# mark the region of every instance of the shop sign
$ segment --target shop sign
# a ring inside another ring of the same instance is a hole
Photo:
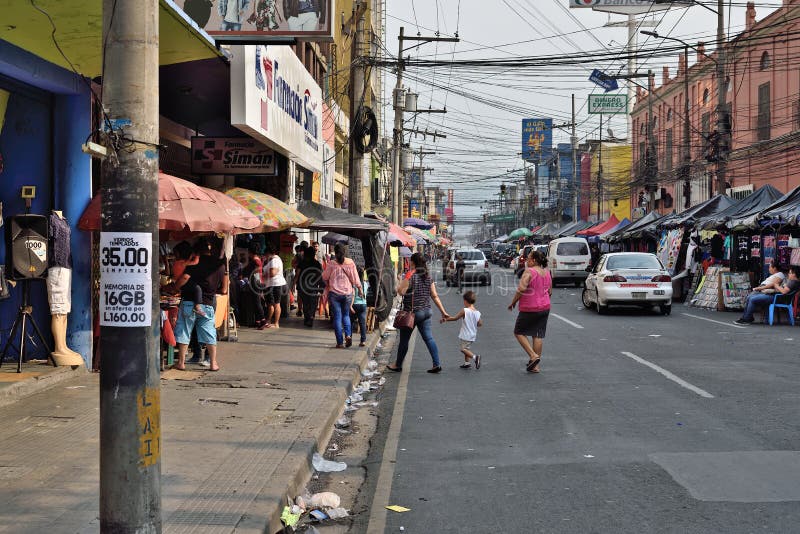
[[[614,114],[627,112],[628,98],[626,94],[590,94],[588,98],[588,113],[593,114]]]
[[[193,137],[191,141],[192,150],[191,163],[192,174],[243,175],[274,175],[276,172],[274,151],[253,139],[241,137]]]
[[[551,149],[552,145],[552,118],[544,119],[522,119],[522,159],[531,162],[537,162],[542,158],[543,154]]]
[[[147,327],[152,325],[152,278],[151,274],[152,234],[143,232],[101,232],[99,245],[100,255],[100,296],[99,309],[101,326],[130,327]]]
[[[293,38],[305,41],[333,41],[332,19],[335,12],[334,0],[286,0],[282,2],[257,0],[184,0],[183,10],[198,26],[220,43],[259,43],[271,38]]]
[[[322,129],[322,90],[289,46],[233,46],[233,57],[231,61],[231,124],[314,173],[323,171],[323,149],[324,143]]]

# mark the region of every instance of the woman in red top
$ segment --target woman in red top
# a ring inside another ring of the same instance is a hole
[[[529,357],[526,370],[533,373],[538,373],[541,359],[543,343],[551,304],[550,299],[552,292],[552,279],[549,271],[545,269],[546,261],[542,252],[538,251],[530,251],[526,259],[526,267],[512,301],[507,309],[512,310],[519,301],[519,312],[514,329],[514,334],[518,341]],[[527,336],[532,337],[532,344],[528,342]]]

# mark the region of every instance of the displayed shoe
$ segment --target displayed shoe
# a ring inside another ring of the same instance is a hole
[[[480,368],[481,364],[481,357],[479,354],[475,354],[474,358],[475,368],[478,369]]]

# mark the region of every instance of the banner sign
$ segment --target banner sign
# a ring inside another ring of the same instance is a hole
[[[333,41],[333,16],[335,12],[334,0],[184,0],[183,10],[199,27],[220,43],[230,42],[243,43],[261,43],[272,38],[294,38],[305,41]]]
[[[552,119],[548,118],[544,119],[522,119],[522,159],[531,162],[538,162],[542,157],[544,152],[549,152],[552,146]]]
[[[588,97],[588,114],[606,114],[627,113],[628,98],[627,94],[590,94]]]
[[[101,326],[132,327],[149,327],[152,323],[152,277],[150,272],[153,234],[140,232],[101,232],[99,245],[100,255],[100,296],[99,309]]]
[[[238,175],[276,175],[274,151],[255,140],[243,137],[192,137],[191,142],[191,169],[193,174]]]
[[[231,124],[313,172],[323,172],[322,95],[322,90],[289,46],[252,46],[232,47],[231,74]]]
[[[670,4],[657,4],[652,0],[569,0],[569,8],[591,8],[597,11],[601,11],[620,14],[642,14],[669,9]]]

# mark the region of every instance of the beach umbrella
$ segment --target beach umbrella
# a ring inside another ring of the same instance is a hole
[[[509,239],[518,239],[522,237],[529,237],[533,235],[533,234],[528,228],[522,227],[512,231],[509,235]]]
[[[308,227],[313,221],[291,206],[265,193],[237,187],[227,189],[223,192],[260,219],[262,226],[261,231],[266,232],[279,231],[295,227]]]
[[[433,228],[433,224],[427,221],[421,219],[415,218],[405,218],[403,224],[404,228],[409,226],[417,228],[426,230],[432,228]]]
[[[230,198],[216,191],[202,187],[191,182],[163,173],[159,173],[158,194],[159,230],[175,232],[209,232],[242,233],[250,232],[260,226],[259,219]],[[99,192],[90,202],[78,221],[78,227],[83,230],[94,231],[101,231],[101,196]]]
[[[432,242],[433,240],[431,236],[423,230],[416,228],[412,226],[407,226],[403,229],[408,233],[415,239],[418,244],[426,244]]]
[[[416,239],[408,232],[398,225],[393,223],[389,223],[388,238],[389,242],[400,242],[405,247],[415,247],[417,243]]]

